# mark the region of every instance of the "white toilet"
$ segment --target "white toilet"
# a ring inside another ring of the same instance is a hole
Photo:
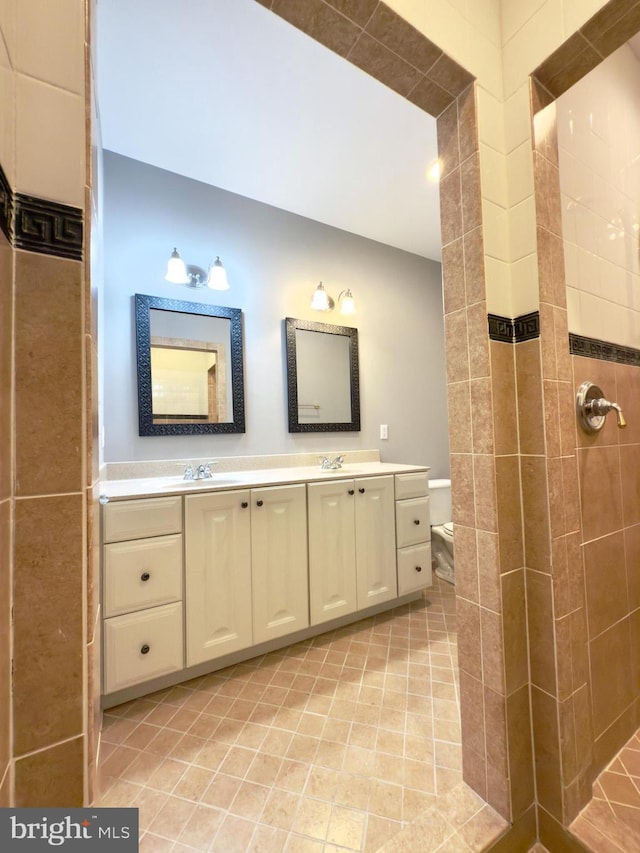
[[[451,583],[455,583],[453,538],[453,529],[451,505],[451,479],[435,479],[429,481],[432,566],[437,576],[442,579]]]

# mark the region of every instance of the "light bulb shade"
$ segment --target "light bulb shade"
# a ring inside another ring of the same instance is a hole
[[[322,282],[320,282],[313,295],[311,303],[311,308],[320,311],[330,311],[334,306],[333,300],[331,298],[324,289]]]
[[[229,289],[229,285],[226,274],[226,271],[218,255],[215,261],[210,265],[208,275],[207,286],[211,289],[220,291]]]
[[[167,271],[165,278],[168,282],[175,284],[189,284],[189,278],[184,261],[181,258],[175,246],[168,262]]]
[[[356,308],[355,301],[349,288],[341,293],[339,298],[340,308],[340,313],[347,315],[352,315],[356,313]]]

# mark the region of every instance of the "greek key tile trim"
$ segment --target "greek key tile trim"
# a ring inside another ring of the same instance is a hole
[[[579,335],[569,332],[569,345],[571,354],[586,357],[609,361],[621,364],[627,364],[640,367],[640,350]]]
[[[82,209],[13,191],[0,163],[0,228],[13,247],[60,257],[83,260],[83,249],[84,222]]]
[[[10,186],[3,169],[0,164],[0,228],[10,242],[12,241],[11,229],[12,215],[12,209],[13,195]]]
[[[80,209],[30,196],[16,193],[14,204],[14,244],[16,248],[79,260],[83,258],[83,213]]]
[[[540,337],[540,325],[539,312],[533,312],[513,319],[493,314],[488,314],[489,338],[493,340],[509,343],[517,343]]]

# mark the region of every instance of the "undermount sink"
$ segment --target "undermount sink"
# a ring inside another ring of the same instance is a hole
[[[159,488],[168,490],[195,489],[204,489],[224,486],[241,484],[242,481],[238,479],[223,478],[214,476],[215,477],[192,480],[185,480],[179,477],[164,481],[159,486]]]

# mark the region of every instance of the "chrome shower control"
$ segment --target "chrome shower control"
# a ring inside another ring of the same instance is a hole
[[[579,388],[577,395],[576,409],[580,425],[585,432],[592,433],[598,432],[604,426],[606,415],[612,410],[616,412],[617,424],[620,429],[627,427],[621,407],[616,403],[606,400],[601,389],[596,385],[586,380]]]

